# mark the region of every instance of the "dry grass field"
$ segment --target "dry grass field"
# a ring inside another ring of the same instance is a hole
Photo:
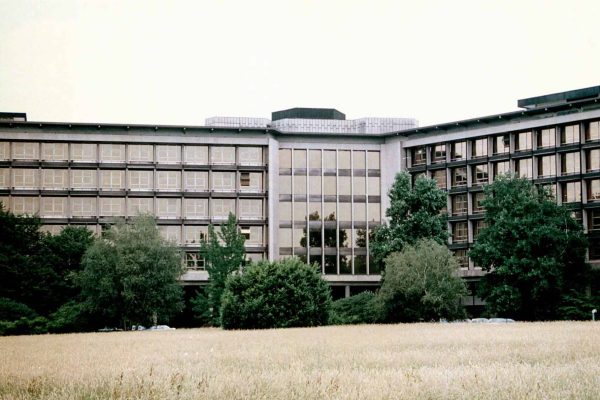
[[[104,399],[108,398],[139,399],[344,399],[587,399],[600,398],[600,323],[557,322],[553,323],[520,323],[507,325],[443,324],[332,327],[259,331],[224,331],[216,329],[202,329],[153,332],[126,332],[12,337],[0,337],[0,399]]]

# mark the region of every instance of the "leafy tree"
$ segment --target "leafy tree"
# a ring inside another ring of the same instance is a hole
[[[236,223],[236,217],[230,212],[227,222],[221,226],[219,233],[217,234],[213,226],[209,224],[208,231],[208,237],[200,242],[200,256],[204,258],[206,269],[209,275],[209,282],[205,290],[205,294],[199,293],[197,297],[194,301],[194,310],[201,320],[210,314],[210,318],[213,325],[220,325],[220,319],[221,297],[225,288],[225,282],[228,276],[233,272],[240,269],[245,264],[245,248],[244,250],[245,237],[240,233]]]
[[[431,238],[441,244],[445,244],[448,236],[446,230],[446,216],[441,214],[442,209],[446,206],[446,194],[436,186],[436,182],[432,179],[418,178],[412,186],[409,172],[404,171],[396,174],[395,181],[388,194],[390,201],[390,206],[386,211],[386,215],[389,220],[389,224],[385,223],[374,230],[370,243],[371,254],[375,263],[381,265],[387,256],[394,252],[402,251],[405,246],[413,244],[423,238]]]
[[[440,318],[455,319],[465,317],[464,309],[460,303],[461,297],[467,294],[466,283],[458,276],[459,264],[447,247],[432,239],[421,239],[413,245],[406,245],[402,252],[393,253],[385,260],[386,266],[386,278],[378,294],[377,304],[381,318],[388,322],[408,322],[436,320]]]
[[[48,234],[44,235],[42,240],[45,254],[44,263],[52,269],[56,275],[56,279],[51,284],[49,288],[53,295],[50,304],[47,306],[53,311],[55,311],[64,304],[78,297],[80,289],[75,280],[76,276],[81,270],[81,262],[86,250],[94,241],[93,233],[88,229],[84,227],[66,226],[58,235],[52,235]]]
[[[173,244],[164,240],[159,233],[154,220],[151,216],[140,216],[135,219],[132,225],[121,223],[112,226],[101,238],[97,238],[85,254],[83,261],[83,270],[78,277],[78,282],[81,286],[87,310],[102,317],[104,324],[116,324],[122,321],[125,328],[129,322],[147,324],[153,322],[154,318],[165,320],[182,309],[182,289],[177,280],[183,272],[179,249]]]
[[[328,322],[331,304],[331,297],[328,285],[314,266],[310,266],[302,262],[297,258],[292,258],[270,263],[266,261],[251,265],[239,273],[230,275],[227,279],[225,290],[222,297],[221,320],[224,329],[256,329],[313,326],[324,325]]]
[[[4,210],[0,205],[0,297],[13,300],[23,304],[32,309],[38,314],[47,315],[55,307],[53,287],[60,279],[50,264],[46,262],[47,253],[43,234],[39,231],[41,224],[38,217],[19,216]]]
[[[366,291],[359,294],[337,300],[332,303],[332,309],[330,323],[334,325],[375,323],[377,319],[377,313],[375,304],[376,300],[376,295],[372,292]]]
[[[490,313],[524,320],[540,320],[555,319],[559,317],[559,308],[571,290],[582,293],[585,289],[589,267],[585,261],[587,243],[580,224],[571,217],[567,209],[556,204],[555,200],[547,190],[537,189],[527,180],[508,176],[501,176],[485,189],[485,217],[488,227],[481,231],[474,246],[469,255],[486,273],[480,284],[480,295],[485,299]]]

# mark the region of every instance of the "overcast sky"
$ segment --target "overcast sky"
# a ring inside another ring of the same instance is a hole
[[[596,85],[600,85],[600,1],[526,1],[425,1],[285,0],[267,1],[50,1],[0,0],[0,111],[27,112],[30,121],[111,122],[202,125],[207,116],[269,117],[272,111],[298,106],[337,108],[350,119],[365,117],[414,117],[422,126],[516,110],[517,99]]]

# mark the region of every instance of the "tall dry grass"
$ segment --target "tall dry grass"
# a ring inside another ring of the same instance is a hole
[[[109,398],[180,399],[230,399],[241,398],[264,399],[338,399],[342,398],[365,399],[589,399],[600,398],[600,323],[557,322],[553,323],[521,323],[509,325],[430,324],[334,327],[257,331],[223,331],[216,329],[181,330],[165,332],[131,332],[9,337],[0,338],[0,399],[104,399]]]

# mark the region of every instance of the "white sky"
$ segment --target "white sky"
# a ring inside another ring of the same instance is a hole
[[[450,1],[264,0],[218,1],[50,1],[0,0],[0,111],[27,112],[29,121],[112,122],[203,125],[207,116],[245,116],[270,118],[271,111],[294,107],[335,107],[350,119],[365,117],[417,117],[421,126],[516,110],[517,99],[596,85],[600,85],[600,1],[502,0]]]

